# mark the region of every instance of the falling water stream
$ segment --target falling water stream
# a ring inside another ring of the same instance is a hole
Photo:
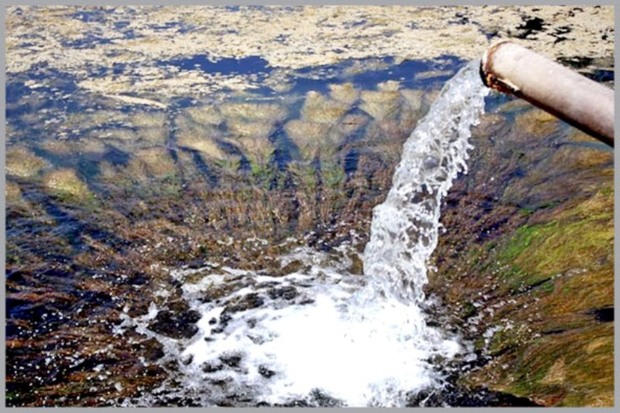
[[[304,261],[306,269],[281,277],[273,277],[225,267],[175,271],[172,275],[182,283],[184,298],[201,316],[196,334],[188,340],[171,339],[151,331],[148,326],[160,310],[153,303],[148,314],[138,318],[126,317],[119,329],[134,327],[141,333],[154,337],[162,343],[166,354],[160,363],[175,366],[167,382],[151,393],[126,403],[134,405],[165,405],[172,400],[192,400],[195,405],[283,405],[402,406],[416,393],[440,385],[442,377],[430,361],[437,358],[450,359],[463,350],[457,337],[451,337],[437,328],[428,326],[420,306],[424,299],[423,287],[427,281],[427,260],[437,244],[441,201],[458,173],[466,172],[471,127],[484,110],[484,98],[487,92],[480,82],[476,62],[472,62],[445,85],[440,96],[406,142],[387,199],[374,210],[370,240],[364,252],[365,277],[348,274],[344,264],[330,259],[325,253],[303,248],[281,258],[283,265],[292,260]],[[191,276],[201,272],[207,274],[197,280]]]
[[[467,66],[445,85],[439,98],[405,143],[401,159],[394,176],[392,186],[385,201],[374,209],[371,231],[371,238],[364,252],[365,273],[371,277],[372,287],[367,290],[372,294],[382,293],[409,303],[419,303],[424,299],[422,289],[426,282],[426,261],[437,246],[441,202],[458,173],[467,173],[468,150],[472,148],[468,141],[471,126],[475,125],[484,109],[484,98],[489,90],[481,86],[475,62]]]

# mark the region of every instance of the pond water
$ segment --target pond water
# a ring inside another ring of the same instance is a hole
[[[174,73],[190,70],[249,77],[257,88],[175,96],[165,101],[116,93],[100,94],[83,90],[71,75],[36,66],[26,73],[7,76],[7,341],[8,401],[14,405],[214,406],[299,405],[340,406],[404,406],[414,401],[418,392],[442,387],[446,360],[471,357],[470,345],[455,332],[427,326],[426,264],[438,240],[440,202],[458,173],[466,171],[469,130],[484,107],[484,93],[473,68],[464,83],[449,82],[442,104],[439,91],[466,62],[447,56],[435,61],[395,61],[389,58],[346,61],[340,64],[279,73],[259,57],[213,61],[197,56],[157,62]],[[485,102],[489,111],[510,99],[497,96]],[[129,68],[118,64],[111,75],[123,73]],[[506,111],[509,121],[525,109]],[[92,67],[94,78],[111,74]]]
[[[474,65],[461,72],[489,40],[512,37],[613,88],[613,9],[606,7],[258,7],[12,7],[7,8],[6,161],[6,399],[9,406],[484,406],[613,404],[613,213],[613,150],[524,102],[482,89]]]

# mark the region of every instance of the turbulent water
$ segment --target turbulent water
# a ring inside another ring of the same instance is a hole
[[[183,285],[184,298],[201,316],[196,335],[186,340],[171,339],[151,331],[148,326],[160,310],[153,304],[148,314],[140,318],[126,317],[119,329],[135,327],[137,331],[157,339],[163,344],[166,355],[160,362],[170,370],[171,378],[151,394],[126,402],[133,405],[165,405],[174,401],[198,405],[245,405],[402,406],[417,392],[440,385],[441,377],[430,361],[439,357],[450,359],[462,350],[457,340],[426,324],[420,305],[424,298],[423,287],[427,279],[426,261],[437,244],[441,201],[459,172],[466,172],[469,130],[483,111],[486,91],[479,80],[476,62],[472,62],[446,84],[440,96],[407,141],[387,199],[374,210],[370,240],[364,252],[365,277],[347,274],[347,264],[324,253],[305,248],[281,258],[284,264],[296,260],[306,264],[306,269],[278,278],[222,267],[178,271],[173,274]]]

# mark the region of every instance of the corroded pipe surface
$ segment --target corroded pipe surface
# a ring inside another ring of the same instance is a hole
[[[500,41],[487,49],[481,61],[481,76],[485,85],[505,93],[509,93],[524,99],[609,145],[614,147],[614,94],[613,90],[581,75],[530,50],[510,41]]]

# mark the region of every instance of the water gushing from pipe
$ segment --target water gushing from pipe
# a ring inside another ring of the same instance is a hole
[[[368,289],[369,299],[379,293],[395,297],[406,302],[419,303],[425,298],[422,289],[427,281],[427,260],[437,246],[441,202],[458,173],[467,171],[468,150],[472,148],[469,142],[471,126],[476,125],[484,109],[484,97],[489,93],[479,80],[478,65],[471,63],[445,84],[439,97],[405,143],[401,160],[395,172],[392,186],[385,201],[374,209],[371,227],[371,238],[364,251],[364,272],[371,277],[372,287]]]

